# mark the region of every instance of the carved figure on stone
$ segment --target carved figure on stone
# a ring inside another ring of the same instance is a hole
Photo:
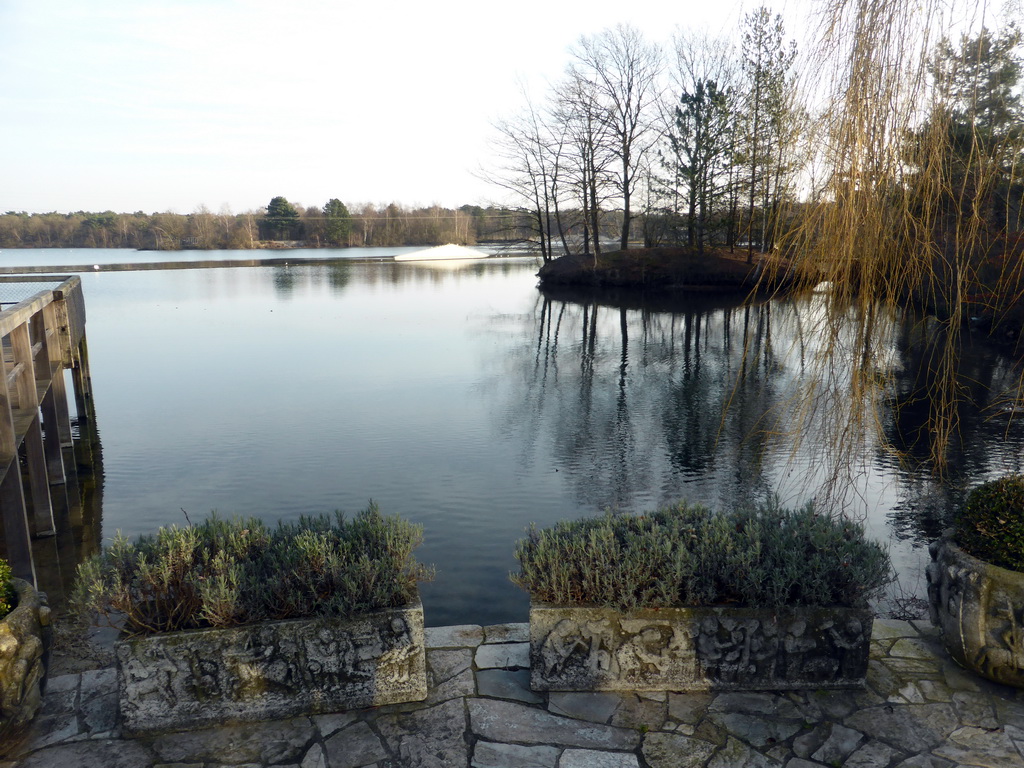
[[[192,687],[192,695],[200,700],[218,697],[224,692],[221,679],[222,675],[221,667],[213,660],[206,658],[201,658],[194,654],[189,655],[189,665],[191,673]]]
[[[747,664],[749,669],[753,671],[761,678],[774,678],[777,664],[779,641],[779,628],[777,624],[769,624],[760,622],[748,632],[747,651]]]
[[[361,634],[353,634],[351,638],[355,653],[355,666],[365,673],[372,673],[375,669],[377,660],[386,650],[385,643],[379,632],[368,632]]]
[[[542,644],[541,653],[548,676],[561,673],[574,657],[582,657],[582,666],[593,673],[605,673],[612,677],[618,677],[619,673],[615,652],[618,646],[610,621],[603,619],[596,621],[580,623],[564,618],[552,630]]]
[[[635,679],[651,674],[660,674],[665,672],[671,662],[671,655],[669,645],[672,638],[672,629],[664,625],[652,625],[644,628],[628,637],[616,651],[615,657],[622,679]]]
[[[825,628],[834,646],[838,651],[839,661],[837,665],[839,672],[843,677],[850,678],[857,677],[860,673],[860,668],[855,651],[861,647],[867,640],[862,622],[855,618],[851,618],[843,626],[836,626],[831,620],[825,624]]]
[[[751,651],[754,641],[754,636],[760,625],[757,619],[743,620],[707,617],[703,622],[697,644],[699,658],[702,666],[713,678],[728,682],[736,680],[741,673],[745,674],[751,672],[754,668],[751,664]]]
[[[366,675],[356,675],[357,651],[349,634],[335,632],[324,626],[314,632],[307,639],[308,650],[306,654],[308,660],[306,666],[307,671],[321,682],[336,685]]]
[[[783,679],[795,679],[800,676],[805,665],[807,654],[817,648],[817,641],[808,631],[807,623],[801,619],[792,622],[787,626],[785,636],[783,640],[783,647],[786,654],[786,663],[782,675]]]
[[[127,653],[127,658],[123,660],[123,668],[126,678],[132,686],[136,699],[157,698],[161,700],[169,707],[174,707],[178,701],[175,686],[176,680],[181,671],[164,647],[146,646],[139,647],[136,654]]]
[[[983,633],[987,641],[980,649],[973,663],[986,675],[992,679],[1019,687],[1024,680],[1024,670],[1021,665],[1024,660],[1024,631],[1021,626],[1024,615],[1024,609],[1018,610],[1007,600],[1004,608],[998,608],[989,614],[987,631]]]
[[[411,680],[413,669],[413,663],[420,649],[414,645],[406,645],[393,648],[383,654],[379,660],[378,675],[390,683],[406,683]]]

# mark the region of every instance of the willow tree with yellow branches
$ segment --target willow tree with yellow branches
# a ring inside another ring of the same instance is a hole
[[[814,150],[804,176],[806,188],[794,227],[778,234],[779,246],[770,258],[775,268],[790,270],[799,287],[824,286],[827,311],[814,314],[819,376],[810,377],[797,406],[798,425],[813,417],[829,422],[833,467],[850,466],[848,453],[862,447],[865,435],[881,434],[879,418],[894,401],[885,381],[896,319],[916,311],[918,342],[928,346],[929,360],[915,396],[927,403],[931,461],[938,472],[944,469],[949,448],[958,435],[958,411],[966,391],[959,355],[967,328],[981,326],[1002,337],[1019,335],[1024,319],[1024,229],[1021,201],[1024,181],[1024,113],[1020,93],[1022,66],[1019,1],[993,10],[983,3],[888,0],[823,0],[817,7],[818,43],[809,67],[816,87],[804,89],[809,112],[817,115],[806,141]]]

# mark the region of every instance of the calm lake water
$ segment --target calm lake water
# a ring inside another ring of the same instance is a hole
[[[847,464],[841,505],[849,514],[865,519],[872,535],[888,543],[908,593],[924,594],[925,543],[949,500],[982,477],[1020,469],[1024,434],[1014,419],[1017,370],[1013,362],[980,340],[968,351],[972,380],[987,383],[963,412],[963,437],[945,483],[865,439],[856,464],[836,455],[827,427],[849,404],[836,399],[811,418],[796,441],[794,414],[807,406],[808,384],[842,382],[842,369],[825,374],[813,364],[819,339],[810,329],[821,299],[813,296],[743,308],[737,299],[701,296],[651,303],[623,297],[544,295],[536,288],[536,261],[523,257],[441,268],[409,263],[329,263],[305,266],[83,273],[98,430],[103,448],[102,536],[144,533],[209,514],[256,516],[272,521],[340,509],[355,513],[374,499],[385,513],[397,513],[425,526],[425,542],[417,556],[437,566],[437,579],[422,590],[430,625],[525,621],[528,601],[508,580],[515,542],[532,521],[542,525],[608,510],[635,512],[683,499],[719,506],[760,501],[775,495],[792,505],[820,496],[833,462]],[[912,397],[928,344],[896,324],[887,330],[879,379],[900,409],[883,412],[882,429],[892,441],[920,426],[922,404]],[[137,252],[66,251],[65,264],[139,260]],[[4,251],[0,262],[39,263],[50,252]]]

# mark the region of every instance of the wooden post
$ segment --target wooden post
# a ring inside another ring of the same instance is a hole
[[[5,365],[3,369],[4,375],[0,377],[0,474],[0,514],[2,518],[6,557],[15,575],[35,585],[36,581],[17,447]]]

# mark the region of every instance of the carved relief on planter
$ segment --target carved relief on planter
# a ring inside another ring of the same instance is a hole
[[[352,619],[315,619],[271,622],[226,629],[195,630],[126,639],[117,644],[118,673],[123,727],[129,732],[198,728],[233,720],[273,719],[426,699],[423,611],[419,603],[410,607],[379,612]]]
[[[940,628],[946,649],[957,663],[997,682],[1024,688],[1024,573],[1004,569],[973,557],[954,545],[948,535],[930,546],[932,561],[927,570],[929,600],[932,623]]]
[[[25,581],[14,578],[13,583],[17,598],[17,607],[0,622],[0,746],[7,734],[18,725],[32,719],[41,705],[42,688],[44,683],[50,630],[50,609],[46,606],[45,597]]]
[[[530,612],[531,685],[534,690],[574,691],[587,690],[765,690],[860,687],[864,685],[873,617],[870,611],[853,609],[797,609],[778,614],[769,610],[713,607],[646,610],[624,614],[613,609],[563,606],[535,603]]]

